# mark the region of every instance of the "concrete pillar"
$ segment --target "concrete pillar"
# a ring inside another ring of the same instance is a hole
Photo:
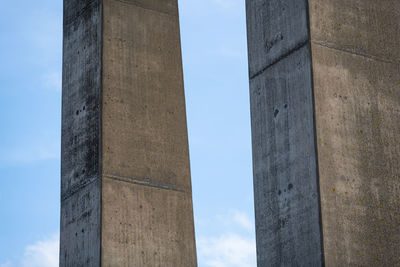
[[[380,1],[366,0],[329,0],[325,1],[309,0],[316,118],[319,159],[325,258],[328,266],[399,266],[400,228],[400,63],[400,2],[395,0]]]
[[[400,108],[400,53],[398,49],[400,42],[400,2],[393,0],[384,1],[344,0],[304,0],[272,1],[247,0],[248,45],[253,144],[256,224],[258,265],[264,266],[400,266],[398,250],[400,243]]]
[[[196,258],[186,118],[183,84],[177,0],[64,0],[63,104],[62,131],[62,189],[60,266],[196,266]]]

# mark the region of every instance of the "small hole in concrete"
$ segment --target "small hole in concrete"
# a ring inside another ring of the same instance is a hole
[[[288,186],[288,190],[291,190],[293,188],[293,184],[290,183]]]
[[[285,110],[288,106],[286,103],[284,106]]]
[[[274,117],[276,118],[279,112],[279,110],[277,108],[274,112]]]
[[[280,189],[278,192],[278,195],[282,195],[280,194],[282,193]]]
[[[79,110],[77,110],[76,113],[76,115],[79,115]]]
[[[87,109],[85,108],[87,107],[83,106],[83,110]]]

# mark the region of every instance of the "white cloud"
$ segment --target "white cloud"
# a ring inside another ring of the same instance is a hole
[[[13,261],[7,261],[6,263],[0,264],[0,267],[12,267],[16,266],[23,267],[59,267],[59,236],[60,235],[56,234],[47,239],[41,240],[33,244],[29,245],[25,248],[23,256],[19,260]]]
[[[224,225],[224,229],[228,229],[217,236],[200,236],[197,242],[200,266],[215,267],[256,267],[256,250],[254,230],[254,224],[247,214],[236,210],[228,212],[227,214],[216,216],[217,223]]]
[[[24,256],[21,265],[24,267],[57,267],[59,264],[59,235],[57,234],[46,240],[36,242],[35,244],[27,246],[25,250]]]
[[[206,265],[210,267],[256,267],[256,253],[255,240],[252,238],[248,238],[232,233],[228,233],[216,238],[200,238],[198,242],[199,252],[199,256]]]
[[[234,214],[234,221],[244,228],[250,231],[254,230],[254,225],[252,221],[250,219],[246,214],[238,211],[235,211]]]
[[[225,226],[230,228],[239,226],[243,229],[247,230],[249,232],[254,232],[255,228],[253,220],[251,220],[247,214],[243,212],[236,210],[232,210],[225,214],[217,215],[216,217],[220,224],[221,223],[225,225]]]

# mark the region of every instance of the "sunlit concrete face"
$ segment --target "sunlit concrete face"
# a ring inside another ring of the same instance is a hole
[[[249,67],[253,141],[253,154],[258,262],[261,267],[270,264],[287,264],[302,265],[316,258],[315,249],[322,255],[321,261],[306,266],[396,266],[400,264],[398,249],[400,245],[400,128],[400,33],[400,1],[345,0],[273,1],[247,0],[247,13],[249,48]],[[294,228],[291,224],[294,217],[297,224],[309,223],[316,234],[322,232],[321,244],[315,243],[308,247],[296,248],[298,243],[309,244],[313,237],[304,227]],[[299,178],[305,188],[294,191],[297,198],[290,194],[282,196],[284,184]],[[308,156],[308,161],[293,157],[299,148],[308,148],[315,153],[316,157]],[[307,56],[299,57],[300,51],[308,46],[310,52]],[[299,171],[312,169],[311,161],[318,167],[316,173]],[[312,208],[320,209],[321,217],[311,215]],[[299,216],[303,207],[309,207],[307,216]],[[316,193],[320,198],[320,205],[309,196]],[[313,101],[308,101],[307,94],[308,89],[313,93]],[[310,63],[310,73],[304,68],[300,68]],[[290,103],[287,110],[282,108],[283,103]],[[315,177],[318,187],[313,187],[312,182]],[[315,148],[308,138],[314,139]],[[309,116],[306,110],[311,110],[313,115]],[[306,29],[301,28],[306,19]]]
[[[104,0],[103,5],[103,78],[102,142],[102,266],[196,266],[196,259],[191,194],[190,171],[180,45],[180,37],[177,1],[128,1]]]
[[[196,257],[185,102],[183,83],[178,8],[176,0],[96,0],[90,1],[64,0],[63,112],[61,240],[60,266],[197,266]]]
[[[396,266],[400,264],[398,249],[400,245],[400,72],[399,60],[400,54],[398,47],[400,43],[400,1],[348,1],[334,0],[325,1],[309,0],[310,13],[315,104],[319,159],[325,257],[327,266]]]

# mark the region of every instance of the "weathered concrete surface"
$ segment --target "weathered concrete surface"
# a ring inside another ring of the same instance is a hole
[[[309,0],[310,16],[311,33],[314,43],[319,43],[325,46],[331,47],[357,54],[382,60],[400,62],[400,49],[398,49],[400,41],[400,2],[397,0],[386,0],[382,1],[366,0]]]
[[[194,245],[191,195],[185,192],[137,184],[106,178],[103,182],[103,241],[102,246],[103,250],[102,259],[103,266],[196,266],[195,243]]]
[[[315,45],[313,51],[319,160],[325,251],[328,266],[396,266],[400,264],[400,256],[397,251],[400,244],[400,189],[399,162],[400,148],[399,143],[400,123],[400,113],[399,66],[370,59]]]
[[[141,1],[128,1],[104,0],[103,97],[103,169],[102,260],[103,266],[196,266],[196,257],[191,196],[190,170],[182,71],[177,0]]]
[[[310,131],[307,136],[316,136],[318,145],[318,158],[309,158],[319,165],[319,176],[323,232],[324,258],[327,266],[400,266],[398,250],[400,243],[400,163],[400,49],[400,2],[395,0],[382,1],[364,0],[332,0],[322,1],[316,0],[298,1],[296,10],[291,11],[296,5],[295,1],[275,1],[247,0],[249,46],[249,62],[252,117],[258,261],[260,266],[286,265],[284,256],[278,260],[268,261],[268,256],[274,258],[272,252],[285,251],[278,246],[291,247],[297,242],[279,239],[282,230],[274,227],[273,222],[282,214],[281,201],[274,196],[273,192],[280,189],[287,174],[280,175],[281,169],[288,172],[298,164],[304,167],[312,165],[299,161],[289,161],[291,165],[285,165],[281,162],[291,155],[292,143],[307,146],[292,135],[286,136],[282,126],[276,121],[282,114],[281,102],[290,86],[298,90],[306,84],[314,91],[315,103],[316,133]],[[304,83],[295,69],[295,61],[290,58],[299,53],[302,41],[308,42],[308,35],[303,33],[304,17],[308,19],[305,11],[298,6],[306,7],[310,15],[312,58],[312,74],[305,74],[313,77],[313,82]],[[288,115],[288,120],[308,122],[313,120],[309,117],[296,118],[300,111]],[[272,149],[285,137],[289,140],[286,150]],[[301,134],[301,126],[295,125],[293,133]],[[315,222],[316,217],[306,217]],[[291,101],[301,102],[290,96]],[[304,199],[305,203],[311,204],[310,200]],[[312,106],[312,102],[301,103]]]
[[[400,1],[385,1],[361,0],[357,1],[331,0],[324,1],[310,0],[310,8],[315,101],[320,173],[325,257],[327,266],[400,266],[400,256],[398,250],[400,243],[400,141],[400,68],[399,64],[400,24]]]
[[[278,61],[303,45],[309,41],[307,2],[306,0],[290,0],[284,1],[274,0],[270,1],[258,0],[246,0],[246,13],[247,19],[249,70],[249,76],[252,77],[258,74],[274,63]]]
[[[246,0],[247,14],[250,88],[252,127],[254,185],[255,191],[255,200],[257,255],[258,266],[319,266],[323,265],[316,149],[311,68],[311,59],[309,37],[307,22],[307,1],[272,1]]]
[[[196,266],[196,259],[188,146],[180,44],[177,0],[116,0],[90,1],[64,0],[63,110],[62,143],[62,189],[60,266]]]
[[[64,29],[63,62],[62,143],[61,186],[61,233],[60,266],[100,266],[100,196],[101,192],[100,175],[100,138],[101,70],[101,8],[100,1],[92,1],[64,0]]]

